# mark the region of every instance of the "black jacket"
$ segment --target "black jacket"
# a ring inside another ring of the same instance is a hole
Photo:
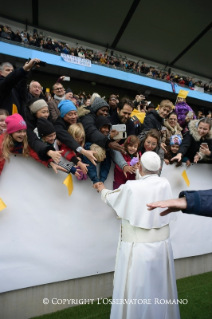
[[[68,129],[70,125],[69,123],[65,122],[65,120],[61,117],[59,116],[55,122],[52,124],[55,126],[56,132],[57,137],[60,142],[66,145],[71,149],[76,152],[76,149],[81,146],[79,144],[68,132]]]
[[[108,141],[109,141],[107,136],[104,136],[98,129],[95,122],[96,122],[97,117],[96,116],[94,113],[90,113],[82,117],[80,117],[80,120],[84,128],[86,136],[86,142],[94,143],[100,146],[101,147],[106,148]]]
[[[134,135],[135,135],[135,129],[134,124],[129,118],[126,124],[126,130],[127,136]],[[112,125],[123,124],[122,122],[121,124],[119,117],[118,118],[118,114],[117,112],[115,113],[110,117],[109,118],[110,121]],[[123,144],[125,140],[126,139],[122,139],[119,143],[119,144]]]
[[[33,114],[30,111],[28,107],[26,109],[25,116],[25,120],[27,124],[27,132],[28,142],[31,148],[38,154],[39,158],[43,161],[49,160],[50,158],[47,154],[48,151],[51,150],[55,151],[54,147],[45,143],[44,143],[39,139],[34,131],[34,130],[37,126],[37,117]]]
[[[148,131],[152,129],[157,129],[155,130],[161,131],[164,121],[165,120],[161,117],[160,116],[156,110],[152,110],[152,111],[147,112],[146,116],[144,120],[143,127],[143,131]]]
[[[1,109],[5,109],[8,111],[10,115],[12,115],[13,105],[17,106],[18,113],[24,116],[24,105],[26,104],[27,94],[27,76],[28,72],[25,72],[23,68],[19,68],[21,69],[17,69],[10,73],[7,77],[1,76],[0,79],[0,107]]]

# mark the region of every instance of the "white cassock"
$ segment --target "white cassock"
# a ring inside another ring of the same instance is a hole
[[[111,313],[111,319],[180,319],[179,307],[177,303],[178,298],[172,249],[169,237],[169,223],[176,220],[175,213],[167,215],[163,217],[158,214],[164,209],[158,208],[152,211],[148,211],[146,204],[161,200],[172,199],[172,194],[170,184],[166,179],[155,174],[151,175],[146,175],[139,180],[133,181],[129,181],[114,191],[103,189],[101,193],[102,200],[115,210],[116,214],[122,219],[119,244],[117,253],[114,282],[114,286]]]

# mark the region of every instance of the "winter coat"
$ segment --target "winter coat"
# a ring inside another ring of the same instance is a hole
[[[49,108],[49,110],[51,117],[52,122],[55,122],[58,117],[59,115],[60,117],[60,111],[58,107],[58,106],[61,101],[56,99],[54,99],[52,100],[47,103]]]
[[[106,148],[109,141],[107,136],[104,136],[98,129],[95,122],[97,118],[95,113],[91,112],[90,113],[84,116],[80,116],[80,120],[84,128],[86,137],[86,141],[92,143],[92,144],[94,143],[98,145],[103,148]]]
[[[53,159],[50,159],[46,161],[41,161],[37,153],[30,148],[30,146],[28,146],[29,156],[33,158],[37,161],[41,163],[47,167],[52,160]],[[5,161],[5,160],[6,159],[2,158],[1,159],[2,145],[4,138],[5,134],[2,134],[0,137],[0,176],[4,167]],[[23,146],[23,144],[21,143],[17,143],[16,148],[11,150],[11,153],[18,154],[22,154]]]
[[[194,191],[182,191],[179,195],[180,199],[182,197],[186,197],[187,204],[187,208],[184,210],[182,210],[182,212],[188,214],[192,214],[209,217],[212,217],[212,208],[211,210],[212,204],[212,189],[208,190]]]
[[[127,174],[127,178],[124,174],[123,170],[116,164],[114,170],[114,176],[113,189],[115,189],[119,188],[120,185],[124,184],[129,180],[135,180],[135,173],[132,174],[128,173]],[[121,154],[121,155],[125,161],[128,166],[130,166],[130,162],[133,157],[128,154]]]
[[[110,151],[106,151],[106,158],[101,162],[100,163],[100,167],[99,176],[98,178],[97,171],[97,167],[88,160],[87,157],[83,156],[83,162],[90,165],[86,168],[88,168],[88,172],[87,174],[93,183],[94,184],[98,182],[104,182],[107,178],[111,166],[111,162]],[[87,150],[90,150],[91,143],[86,143],[84,148]]]
[[[34,130],[37,126],[37,117],[30,111],[29,107],[26,107],[26,113],[25,120],[27,124],[27,134],[29,146],[37,153],[40,159],[40,160],[45,161],[49,160],[50,158],[47,154],[47,152],[51,150],[54,151],[54,149],[51,145],[47,145],[44,143],[39,139],[34,131]]]
[[[162,136],[161,142],[167,144],[165,145],[169,145],[170,143],[170,137],[173,135],[180,135],[182,138],[181,130],[182,132],[182,128],[179,126],[178,122],[174,128],[170,126],[170,123],[169,125],[168,120],[165,120],[164,123],[165,128],[166,126],[166,130],[164,134],[163,132],[163,138]]]
[[[135,129],[134,124],[129,118],[126,124],[126,130],[127,136],[134,135],[135,135]],[[123,124],[122,122],[121,124],[119,117],[118,118],[118,114],[117,112],[115,113],[110,117],[109,118],[110,121],[112,125]],[[123,144],[125,140],[126,139],[123,139],[119,141],[119,144]]]
[[[143,131],[148,131],[152,129],[157,129],[155,130],[161,131],[162,127],[164,124],[164,120],[159,114],[156,110],[152,110],[147,113],[145,118],[144,120],[143,127]]]
[[[26,103],[27,97],[27,74],[29,73],[23,70],[25,69],[21,68],[15,70],[9,74],[5,77],[4,76],[0,76],[0,108],[8,111],[10,116],[11,115],[17,112],[23,116],[24,116],[24,107]]]
[[[56,132],[57,138],[60,142],[64,144],[70,149],[74,151],[76,151],[77,148],[81,146],[80,145],[68,132],[68,129],[70,125],[70,124],[66,122],[60,115],[54,123],[55,128]]]
[[[194,119],[196,119],[195,113],[194,112],[190,106],[185,102],[181,102],[183,103],[177,103],[175,106],[175,112],[177,113],[178,121],[179,125],[183,127],[186,116],[186,113],[189,113],[187,112],[192,111],[194,114]]]
[[[207,162],[207,160],[212,159],[212,128],[205,137],[201,137],[198,133],[196,125],[198,122],[198,120],[194,120],[189,122],[189,131],[184,137],[181,145],[179,149],[178,153],[180,153],[184,156],[185,155],[192,163],[197,152],[199,152],[200,147],[201,143],[207,143],[208,145],[209,150],[211,151],[211,155],[209,156],[204,156],[203,160],[200,162]]]

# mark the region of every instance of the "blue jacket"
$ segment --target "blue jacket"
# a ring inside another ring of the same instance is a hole
[[[212,189],[208,190],[196,191],[182,191],[179,195],[180,198],[185,196],[186,197],[187,205],[187,209],[183,210],[183,213],[192,214],[209,217],[212,217]]]
[[[100,167],[99,178],[97,174],[97,170],[96,166],[91,163],[88,159],[88,158],[83,155],[83,160],[82,158],[83,163],[88,164],[89,164],[88,169],[88,173],[87,173],[90,179],[92,180],[93,184],[97,183],[98,182],[104,182],[107,178],[110,169],[111,163],[110,151],[106,151],[106,158],[101,162]],[[90,145],[91,147],[92,143],[86,143],[84,147],[86,150],[90,150]]]

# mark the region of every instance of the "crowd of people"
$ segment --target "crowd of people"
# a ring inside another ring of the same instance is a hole
[[[178,95],[175,105],[169,100],[162,100],[158,107],[146,100],[145,96],[137,95],[133,101],[126,97],[121,99],[112,93],[107,101],[97,93],[86,96],[85,92],[75,95],[70,88],[65,90],[62,83],[62,76],[52,86],[52,93],[43,94],[41,84],[37,81],[31,81],[28,86],[27,82],[29,73],[34,66],[40,62],[37,58],[26,62],[22,68],[14,70],[12,65],[8,62],[0,64],[0,173],[2,172],[5,162],[9,160],[11,153],[18,153],[24,156],[30,156],[47,167],[55,171],[60,170],[68,174],[72,173],[79,180],[91,179],[94,188],[98,188],[100,183],[104,183],[108,176],[112,160],[115,164],[113,189],[117,188],[128,180],[139,178],[139,165],[140,159],[146,152],[153,151],[159,155],[161,162],[159,173],[160,176],[164,161],[168,166],[175,162],[177,167],[184,161],[188,167],[193,163],[212,163],[212,128],[211,113],[205,114],[200,110],[196,116],[191,107],[187,104],[184,90]],[[97,173],[96,164],[100,162],[100,169]]]
[[[70,47],[68,43],[64,43],[55,39],[48,37],[45,38],[42,32],[39,34],[36,32],[19,31],[13,32],[10,27],[4,25],[0,25],[0,38],[2,38],[13,41],[43,49],[53,52],[58,53],[63,53],[72,55],[88,59],[92,61],[92,63],[99,63],[102,65],[110,67],[115,68],[134,73],[147,76],[152,78],[159,79],[166,81],[172,81],[176,83],[181,86],[185,86],[191,88],[189,89],[194,89],[194,87],[199,87],[203,89],[207,93],[212,93],[212,85],[209,83],[204,83],[200,80],[196,80],[189,76],[184,76],[171,72],[171,69],[165,70],[161,70],[157,68],[151,66],[147,66],[144,62],[137,61],[132,61],[128,59],[115,54],[112,50],[110,53],[106,52],[95,52],[92,50],[83,48],[82,46],[75,47]]]

